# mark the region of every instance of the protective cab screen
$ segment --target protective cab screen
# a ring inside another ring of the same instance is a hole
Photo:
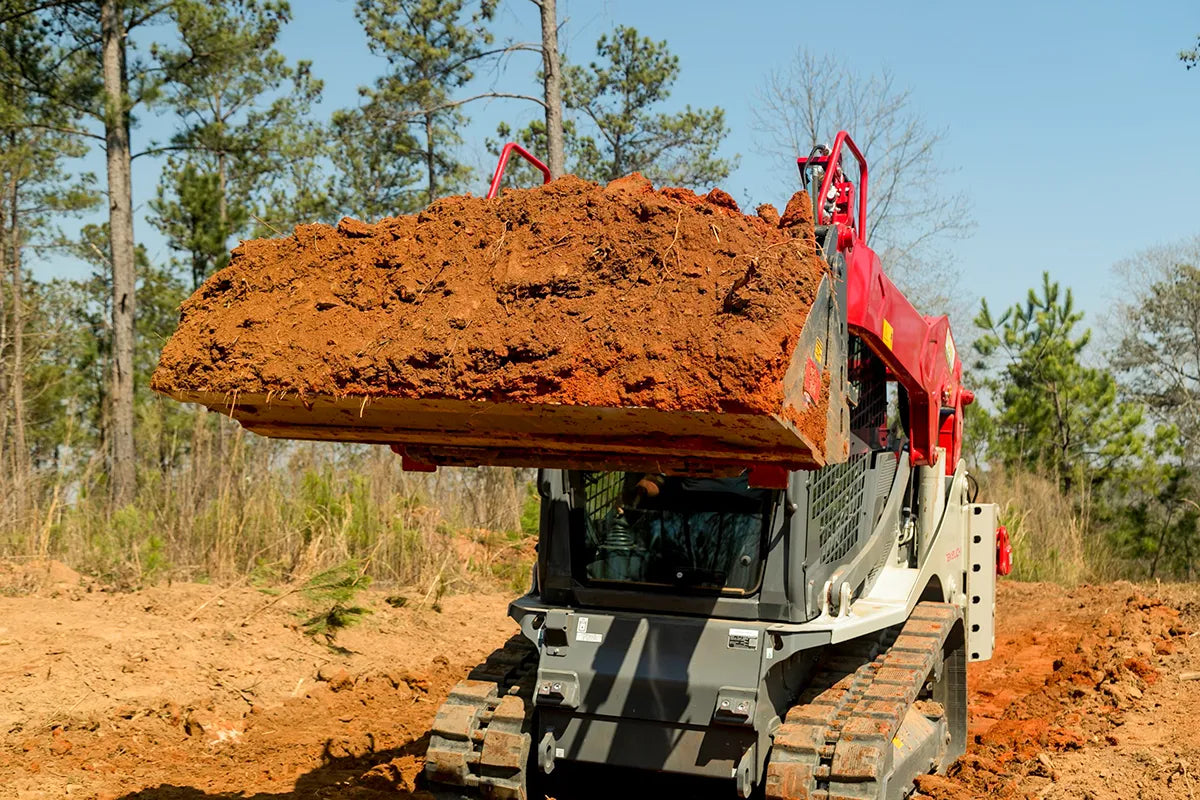
[[[731,478],[683,478],[641,473],[571,472],[572,505],[576,512],[573,551],[583,550],[575,568],[584,572],[585,583],[618,582],[744,593],[756,590],[760,577],[762,548],[778,495],[776,491],[749,488],[746,476]]]

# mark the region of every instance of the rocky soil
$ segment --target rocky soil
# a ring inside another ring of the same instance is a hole
[[[421,597],[372,592],[365,600],[374,611],[365,622],[338,635],[333,648],[305,636],[298,624],[305,609],[298,595],[269,595],[252,588],[178,584],[125,593],[107,592],[60,565],[0,565],[0,799],[31,800],[68,797],[143,800],[402,798],[423,792],[420,773],[429,723],[448,688],[516,629],[505,615],[507,596],[486,594],[443,598],[437,607]],[[1049,585],[1005,583],[1001,586],[996,656],[971,668],[972,749],[945,777],[923,778],[920,792],[931,798],[1195,798],[1200,792],[1200,680],[1189,680],[1200,663],[1200,587],[1109,585],[1066,590]]]
[[[680,188],[655,189],[636,173],[601,187],[570,175],[538,188],[510,191],[493,200],[464,196],[442,198],[420,213],[368,223],[346,218],[337,225],[301,225],[288,237],[248,241],[182,305],[180,327],[166,344],[152,382],[154,390],[178,397],[190,392],[230,398],[362,398],[439,399],[787,415],[817,442],[824,442],[825,390],[814,384],[811,398],[786,394],[783,382],[827,265],[817,253],[810,202],[804,193],[795,194],[783,214],[764,204],[756,215],[744,215],[730,196],[717,188],[702,196]]]

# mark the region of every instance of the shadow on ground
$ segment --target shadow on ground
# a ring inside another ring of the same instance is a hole
[[[327,754],[322,765],[298,778],[291,790],[248,793],[239,790],[210,792],[197,787],[167,784],[142,789],[119,796],[117,800],[373,800],[380,798],[399,800],[416,796],[430,797],[419,784],[416,791],[410,791],[417,772],[411,759],[424,756],[428,743],[428,735],[398,748],[379,751],[360,757],[334,757]]]
[[[169,785],[147,788],[119,796],[118,800],[384,800],[408,800],[413,797],[428,800],[463,800],[464,795],[431,788],[410,770],[403,770],[392,766],[415,756],[423,756],[428,743],[427,736],[397,749],[382,751],[364,757],[330,758],[323,765],[300,777],[291,790],[276,792],[208,791],[196,787]],[[531,792],[531,798],[553,797],[559,800],[611,800],[617,795],[622,800],[662,800],[675,797],[702,798],[735,798],[733,783],[595,766],[561,770],[537,787],[540,791]]]

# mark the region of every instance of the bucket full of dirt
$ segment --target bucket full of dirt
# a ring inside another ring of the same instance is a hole
[[[480,464],[725,473],[755,465],[805,469],[845,458],[844,317],[833,276],[815,244],[810,203],[802,193],[793,198],[782,218],[768,205],[749,217],[720,189],[701,197],[683,189],[656,189],[635,174],[601,187],[570,175],[534,189],[508,191],[495,200],[461,196],[441,199],[419,214],[380,221],[298,226],[291,237],[244,242],[182,307],[180,326],[165,347],[151,385],[160,393],[228,414],[264,436],[391,444],[417,464]]]

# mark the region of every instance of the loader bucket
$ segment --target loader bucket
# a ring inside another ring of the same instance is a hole
[[[255,434],[281,438],[388,444],[404,454],[408,465],[486,465],[640,470],[679,474],[731,474],[750,467],[813,468],[847,457],[844,292],[817,252],[811,226],[782,230],[778,214],[745,217],[724,193],[699,197],[683,190],[654,191],[639,175],[602,187],[569,176],[538,188],[505,193],[495,200],[446,198],[415,217],[298,228],[291,238],[248,242],[183,306],[180,328],[165,347],[152,387],[163,394],[229,415]]]
[[[836,311],[827,278],[782,382],[783,405],[771,414],[747,409],[698,411],[539,402],[514,402],[441,398],[269,395],[259,392],[234,395],[197,391],[169,391],[176,400],[196,403],[234,418],[251,432],[268,437],[394,445],[416,464],[554,467],[606,470],[639,470],[676,474],[731,474],[753,466],[769,465],[789,469],[815,468],[846,457],[845,403],[840,381],[813,376],[818,340],[825,343],[825,362],[834,358]]]

